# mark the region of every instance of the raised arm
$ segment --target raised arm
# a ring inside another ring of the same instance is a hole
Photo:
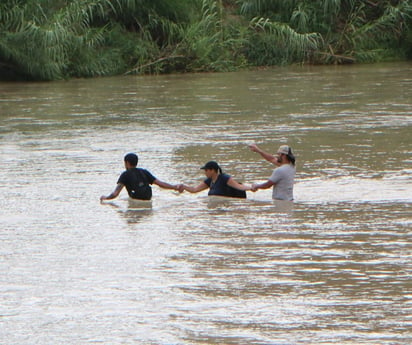
[[[264,159],[272,163],[273,164],[278,166],[279,164],[276,156],[264,151],[255,144],[250,144],[249,147],[251,151],[259,153]]]
[[[197,186],[193,187],[185,185],[183,185],[184,190],[185,190],[191,193],[196,193],[204,190],[208,188],[208,185],[206,183],[202,182]]]

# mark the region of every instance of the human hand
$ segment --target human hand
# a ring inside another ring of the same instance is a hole
[[[254,183],[253,185],[252,183],[251,190],[252,192],[256,192],[258,189],[258,184]]]
[[[179,192],[180,193],[184,192],[184,185],[182,184],[178,184],[177,187],[177,189]]]
[[[250,144],[247,146],[249,147],[251,151],[256,152],[258,152],[258,146],[254,143]]]
[[[188,191],[191,192],[190,187],[191,189],[191,187],[185,184],[182,184],[182,187],[184,191]]]
[[[107,197],[103,195],[100,197],[100,201],[101,203],[105,200],[107,200]]]

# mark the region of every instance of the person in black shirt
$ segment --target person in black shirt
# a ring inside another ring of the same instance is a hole
[[[221,196],[242,198],[246,198],[246,191],[251,190],[251,186],[244,185],[239,183],[233,179],[230,175],[223,173],[218,163],[214,161],[210,161],[205,164],[201,169],[205,170],[206,179],[197,186],[193,187],[183,185],[183,189],[191,193],[196,193],[204,190],[209,188],[208,195],[216,195]]]
[[[127,153],[124,158],[124,162],[126,170],[120,176],[117,182],[117,184],[113,192],[109,195],[100,197],[100,201],[109,200],[116,198],[125,186],[130,198],[141,200],[150,200],[152,196],[151,184],[155,184],[164,189],[172,189],[183,193],[183,185],[179,184],[173,185],[162,181],[158,179],[145,169],[137,168],[138,156],[133,153]]]

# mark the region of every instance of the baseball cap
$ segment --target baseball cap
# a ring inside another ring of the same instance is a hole
[[[282,145],[278,148],[277,153],[279,154],[283,154],[287,155],[291,154],[293,155],[291,148],[287,145]]]
[[[216,161],[210,161],[208,162],[203,166],[199,169],[212,169],[218,171],[220,167],[219,166]]]

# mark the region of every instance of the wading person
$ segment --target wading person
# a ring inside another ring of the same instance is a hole
[[[273,186],[272,199],[293,201],[293,191],[294,179],[296,171],[295,166],[295,158],[291,148],[287,145],[281,145],[277,151],[277,155],[273,155],[262,150],[255,144],[253,144],[248,146],[252,151],[258,153],[266,160],[277,166],[270,177],[266,182],[259,184],[252,184],[252,191],[255,191],[259,189],[267,189]]]
[[[204,190],[209,188],[208,196],[212,195],[229,197],[246,198],[246,191],[251,190],[251,186],[244,185],[239,183],[233,179],[230,175],[223,173],[219,165],[214,161],[209,161],[202,168],[205,173],[206,179],[198,185],[194,187],[183,185],[183,189],[191,193],[196,193]]]
[[[179,184],[173,185],[162,181],[153,176],[147,169],[137,168],[138,156],[133,153],[127,153],[124,158],[124,165],[126,170],[121,174],[117,182],[117,184],[113,192],[109,195],[100,197],[100,201],[109,200],[116,198],[124,187],[126,187],[129,197],[133,199],[142,200],[151,200],[152,194],[152,189],[150,185],[155,184],[162,188],[176,190],[183,193],[183,185]]]

